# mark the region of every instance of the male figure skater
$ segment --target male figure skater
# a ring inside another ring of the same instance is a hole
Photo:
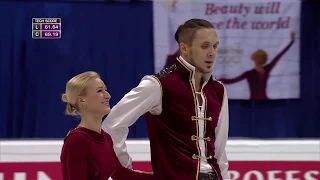
[[[145,114],[150,142],[151,154],[151,161],[155,179],[160,180],[228,180],[228,162],[225,150],[228,134],[228,100],[226,90],[222,83],[215,80],[212,76],[213,64],[216,57],[217,49],[219,43],[218,38],[213,25],[208,21],[200,19],[191,19],[179,26],[175,34],[175,38],[179,45],[180,56],[176,59],[176,63],[154,75],[144,77],[138,86],[134,88],[128,93],[112,108],[111,112],[103,122],[102,128],[110,134],[113,140],[115,152],[123,166],[131,168],[132,160],[127,152],[125,143],[128,133],[128,127],[132,125],[140,116]]]

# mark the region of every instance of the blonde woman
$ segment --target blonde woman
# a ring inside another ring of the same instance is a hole
[[[63,180],[106,180],[111,177],[114,180],[126,180],[130,179],[143,180],[147,180],[152,179],[153,175],[149,173],[137,172],[126,168],[121,165],[113,149],[113,143],[111,137],[101,129],[102,118],[110,112],[110,108],[109,101],[111,97],[106,88],[104,83],[96,72],[85,72],[74,77],[68,81],[65,92],[62,96],[62,100],[66,103],[66,114],[74,116],[77,115],[81,117],[80,124],[69,132],[65,139],[61,154],[61,160]]]

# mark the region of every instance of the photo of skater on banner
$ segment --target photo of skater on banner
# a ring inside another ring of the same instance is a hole
[[[232,0],[218,1],[200,0],[196,2],[192,1],[185,1],[177,0],[168,2],[157,0],[154,3],[154,29],[155,71],[158,72],[175,63],[176,59],[179,55],[179,47],[174,38],[175,32],[179,25],[191,18],[199,18],[208,20],[214,25],[219,41],[219,45],[216,51],[217,55],[214,64],[213,76],[224,84],[228,92],[229,99],[248,99],[261,100],[284,99],[292,99],[300,97],[300,53],[299,49],[300,43],[300,14],[301,2],[296,0],[270,1],[266,0],[256,1],[245,0],[240,2]]]

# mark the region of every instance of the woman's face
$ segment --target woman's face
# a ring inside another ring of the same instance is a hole
[[[89,84],[88,85],[85,90],[85,95],[81,97],[82,101],[83,102],[80,103],[85,105],[85,111],[93,114],[96,116],[103,116],[109,113],[111,109],[109,103],[110,98],[111,100],[111,96],[107,91],[107,89],[104,83],[100,78],[96,78]]]

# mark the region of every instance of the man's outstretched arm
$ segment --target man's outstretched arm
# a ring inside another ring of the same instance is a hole
[[[157,79],[152,76],[145,76],[141,81],[138,86],[134,88],[121,99],[111,110],[111,111],[102,124],[102,129],[111,135],[114,145],[114,149],[117,156],[120,162],[123,166],[132,169],[132,160],[130,156],[127,151],[126,142],[127,136],[129,132],[129,127],[136,122],[138,118],[144,114],[149,111],[153,114],[161,114],[161,106],[162,90],[160,85]]]

